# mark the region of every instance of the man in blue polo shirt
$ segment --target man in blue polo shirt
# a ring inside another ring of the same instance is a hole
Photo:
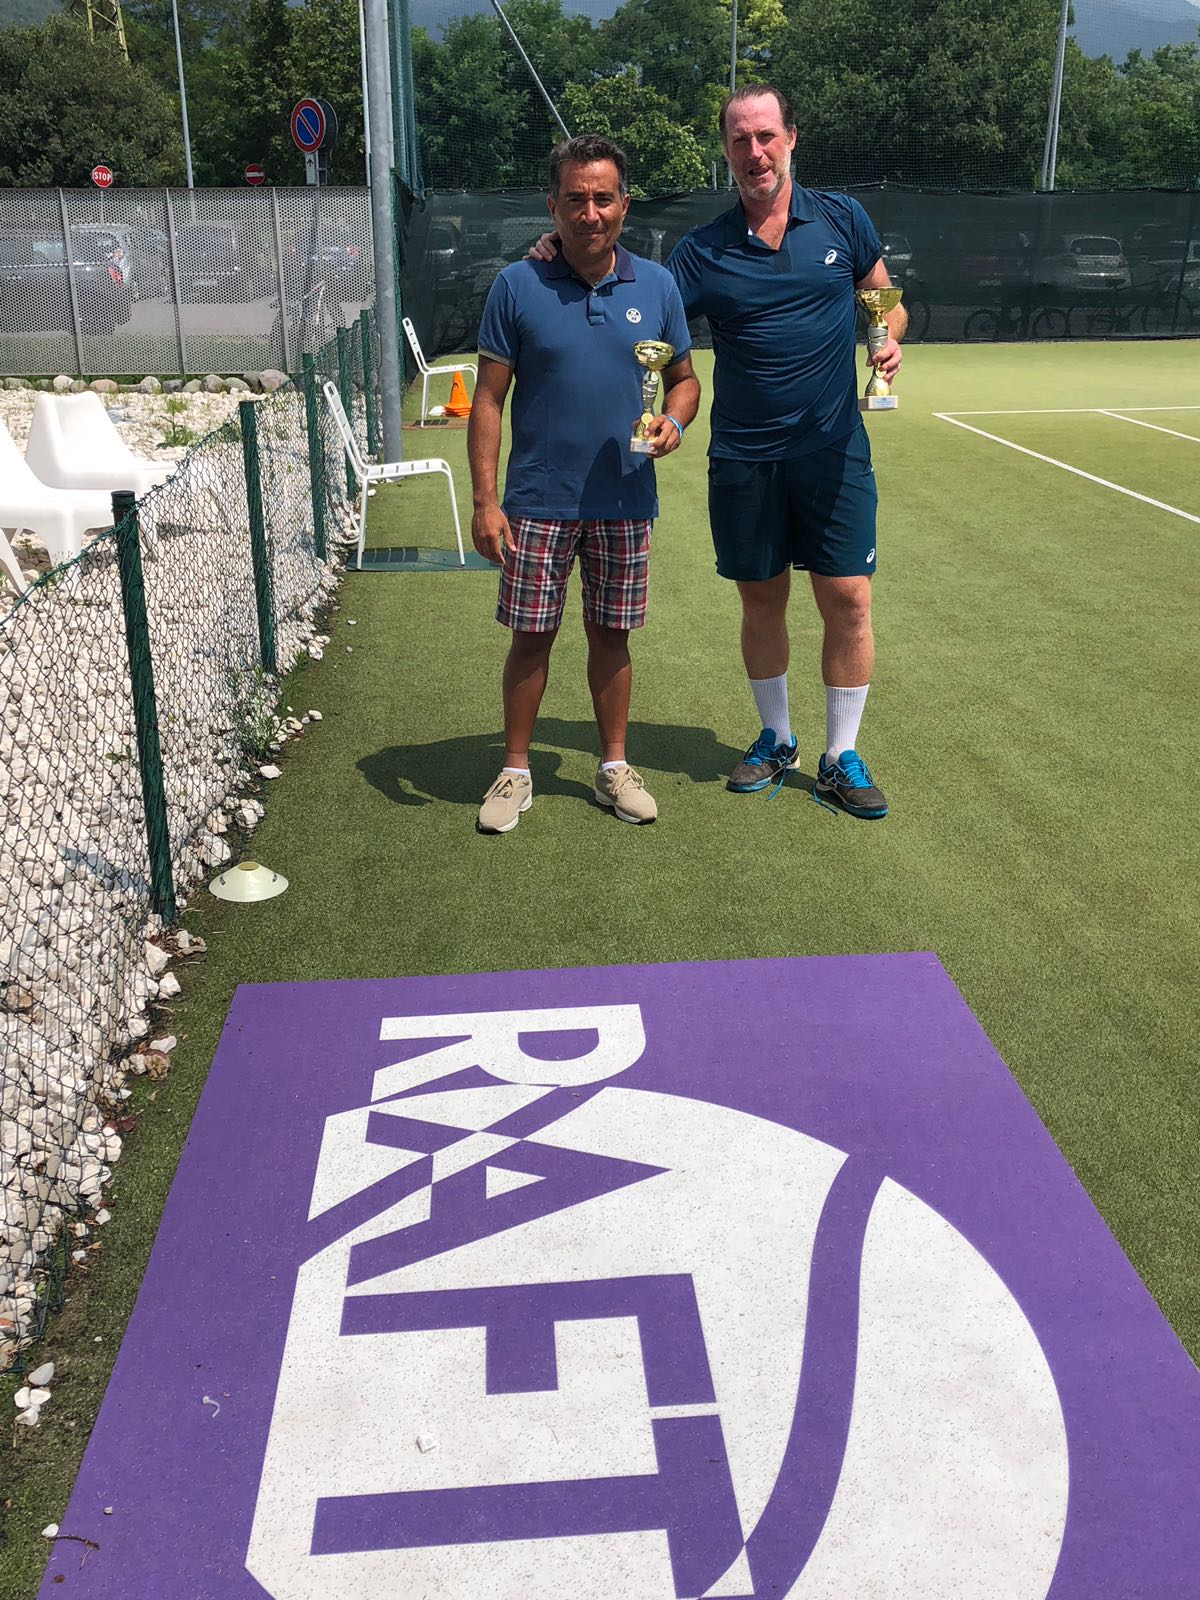
[[[798,762],[787,697],[789,591],[792,568],[807,570],[824,627],[822,665],[826,696],[826,746],[819,759],[814,796],[860,818],[882,818],[888,805],[855,746],[872,670],[871,579],[876,563],[876,490],[867,435],[857,406],[854,290],[889,285],[879,236],[863,208],[850,196],[804,189],[789,176],[797,129],[791,107],[778,89],[755,84],[732,95],[721,112],[721,133],[740,199],[730,211],[683,237],[668,260],[689,316],[707,315],[716,356],[709,475],[710,518],[719,574],[737,582],[742,604],[742,650],[762,730],[730,777],[730,789],[752,793],[777,782]],[[899,368],[906,314],[900,306],[889,316],[891,339],[874,360],[889,380]]]
[[[678,288],[663,267],[629,254],[617,241],[629,204],[626,155],[608,139],[586,134],[557,146],[551,156],[549,205],[563,248],[552,262],[524,260],[502,269],[489,294],[479,333],[480,368],[467,436],[474,500],[472,534],[477,550],[502,567],[497,619],[513,631],[502,680],[506,747],[503,769],[483,799],[478,826],[484,832],[509,832],[532,802],[529,750],[575,558],[581,560],[590,685],[602,754],[594,782],[595,800],[629,823],[653,822],[658,810],[625,752],[632,676],[627,634],[645,620],[651,522],[658,510],[653,460],[676,450],[698,407],[699,389],[688,354],[690,339]],[[650,453],[630,452],[631,433],[642,409],[642,369],[634,353],[635,343],[658,340],[675,347],[665,374],[662,413],[649,424]],[[512,382],[511,439],[503,506],[496,491],[503,405]]]

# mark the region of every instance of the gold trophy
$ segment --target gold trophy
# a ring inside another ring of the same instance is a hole
[[[903,290],[895,287],[856,290],[857,301],[868,314],[867,343],[869,356],[873,356],[885,346],[891,334],[885,318],[901,301]],[[864,395],[859,401],[859,410],[865,412],[869,411],[897,409],[899,399],[891,393],[889,384],[877,367],[872,370]]]
[[[665,341],[643,340],[633,346],[634,355],[645,371],[641,381],[643,410],[640,420],[634,427],[630,448],[632,453],[651,454],[654,443],[649,436],[649,427],[653,420],[653,408],[659,385],[659,375],[671,362],[675,353],[674,347]]]

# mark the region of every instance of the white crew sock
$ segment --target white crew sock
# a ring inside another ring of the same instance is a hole
[[[793,737],[788,707],[787,673],[772,678],[749,680],[762,728],[773,730],[777,743],[790,744]]]
[[[530,769],[509,766],[505,766],[501,769],[503,774],[511,775],[530,776]]]
[[[622,760],[607,761],[600,763],[600,771],[606,771],[613,770],[628,765],[627,760],[621,759]]]
[[[869,686],[839,687],[826,685],[827,757],[835,762],[844,751],[856,748],[857,737]]]

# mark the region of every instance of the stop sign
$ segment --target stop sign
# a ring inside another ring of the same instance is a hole
[[[90,175],[94,184],[102,188],[106,188],[112,185],[114,177],[113,170],[108,165],[101,163],[93,167]]]
[[[265,171],[260,163],[250,163],[245,168],[244,173],[245,181],[252,186],[261,185],[265,179]]]

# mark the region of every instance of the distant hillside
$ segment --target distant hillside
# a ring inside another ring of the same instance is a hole
[[[12,25],[19,26],[41,24],[51,15],[63,9],[62,0],[0,0],[0,26]]]
[[[1200,8],[1186,0],[1074,0],[1075,25],[1073,33],[1081,49],[1090,57],[1108,54],[1120,65],[1132,49],[1139,49],[1146,56],[1161,45],[1196,42],[1200,19]]]

